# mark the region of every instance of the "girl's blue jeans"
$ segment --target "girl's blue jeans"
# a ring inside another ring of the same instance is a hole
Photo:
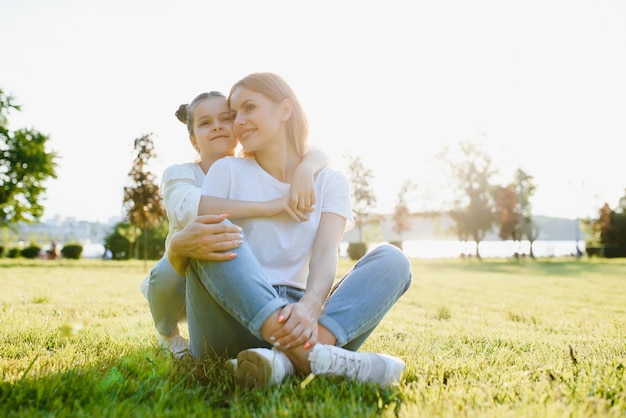
[[[186,290],[186,282],[185,277],[178,274],[171,265],[167,257],[162,257],[150,271],[147,297],[152,316],[157,330],[159,334],[167,337],[172,335],[178,328],[178,324],[186,320],[186,310],[185,306]]]

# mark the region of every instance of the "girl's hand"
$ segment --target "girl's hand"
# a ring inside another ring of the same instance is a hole
[[[289,201],[289,205],[292,209],[301,211],[302,212],[308,211],[309,212],[313,210],[312,208],[316,202],[314,184],[314,168],[305,162],[301,162],[295,170],[291,180]]]
[[[313,208],[305,208],[301,210],[292,206],[291,202],[289,197],[282,197],[267,202],[268,208],[268,216],[273,216],[283,212],[285,213],[296,222],[307,221],[308,219],[308,213],[313,211]]]

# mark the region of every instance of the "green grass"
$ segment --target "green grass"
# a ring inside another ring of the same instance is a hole
[[[413,260],[414,283],[361,350],[378,351],[402,357],[408,365],[400,387],[383,389],[373,386],[318,376],[303,388],[299,377],[292,377],[281,386],[266,390],[247,390],[236,385],[218,363],[177,361],[156,347],[156,337],[147,304],[137,287],[146,274],[144,263],[85,260],[32,261],[0,259],[0,416],[108,417],[115,416],[224,416],[241,417],[264,416],[362,417],[375,416],[428,417],[626,417],[626,260],[470,260]],[[341,272],[351,264],[342,260]]]

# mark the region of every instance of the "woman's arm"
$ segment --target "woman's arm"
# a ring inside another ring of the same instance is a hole
[[[172,266],[181,276],[185,276],[185,272],[189,258],[205,260],[226,261],[235,257],[236,253],[228,251],[239,247],[244,242],[240,227],[232,224],[222,222],[228,215],[205,215],[197,218],[183,229],[172,236],[170,246],[167,251],[167,256]]]
[[[317,342],[317,322],[322,313],[324,306],[337,275],[338,263],[338,248],[344,233],[346,222],[345,218],[334,213],[326,212],[322,214],[319,229],[315,240],[309,265],[309,274],[305,293],[298,303],[288,305],[279,312],[278,321],[285,324],[272,335],[282,346],[293,347],[304,344],[306,349]]]

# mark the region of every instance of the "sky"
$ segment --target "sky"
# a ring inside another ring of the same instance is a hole
[[[346,172],[349,157],[359,157],[372,174],[372,186],[379,212],[393,212],[403,182],[410,181],[416,188],[407,197],[412,210],[437,210],[450,194],[437,154],[446,146],[456,150],[463,141],[479,142],[498,170],[496,182],[509,185],[518,166],[534,177],[537,189],[531,200],[533,214],[569,218],[596,216],[604,202],[615,209],[626,188],[623,147],[626,136],[626,3],[620,0],[428,1],[319,0],[314,2],[241,0],[232,2],[139,0],[0,0],[0,86],[23,110],[10,116],[10,129],[31,127],[49,136],[49,149],[58,155],[57,179],[48,180],[44,219],[57,216],[104,222],[123,214],[122,197],[132,164],[134,139],[152,132],[157,155],[150,169],[159,176],[168,165],[195,160],[185,127],[173,117],[176,109],[203,91],[228,91],[233,83],[252,72],[269,71],[280,74],[294,89],[308,116],[311,127],[310,143],[328,153],[333,166]]]

